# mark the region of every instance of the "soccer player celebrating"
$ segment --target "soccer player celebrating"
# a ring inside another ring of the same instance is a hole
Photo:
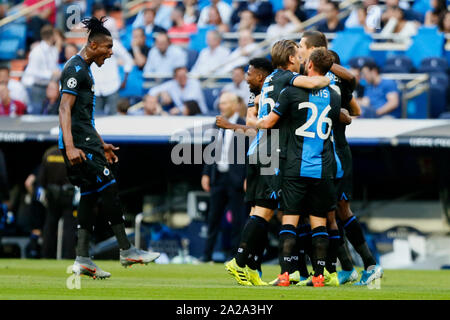
[[[81,195],[77,216],[78,224],[78,242],[76,248],[76,259],[72,269],[74,273],[87,275],[95,279],[109,278],[111,274],[99,268],[91,259],[89,255],[89,241],[94,228],[95,218],[94,209],[99,199],[103,200],[102,205],[120,247],[120,261],[123,266],[127,266],[137,263],[148,263],[159,257],[160,253],[148,252],[138,249],[131,245],[125,232],[122,209],[118,195],[118,188],[112,171],[113,165],[118,162],[118,156],[113,152],[119,149],[111,144],[106,144],[96,131],[94,117],[95,107],[94,80],[91,73],[90,66],[94,61],[99,67],[103,65],[105,60],[111,57],[113,42],[110,32],[103,26],[104,18],[100,20],[94,17],[82,21],[88,31],[87,43],[80,52],[67,62],[61,76],[61,92],[62,96],[59,108],[60,129],[59,140],[59,147],[62,151],[71,183],[80,187]]]
[[[252,265],[255,263],[250,260],[258,261],[266,243],[268,228],[268,223],[279,203],[280,185],[279,177],[280,168],[275,168],[271,174],[261,174],[264,169],[268,170],[272,166],[274,157],[279,157],[277,150],[271,150],[271,131],[260,130],[250,146],[248,154],[250,163],[248,171],[247,184],[247,199],[254,200],[255,205],[250,218],[244,228],[241,239],[241,244],[235,257],[226,264],[227,271],[234,276],[238,283],[245,285],[265,285]],[[259,99],[258,118],[262,118],[270,113],[275,104],[282,89],[290,85],[308,88],[321,88],[329,85],[329,80],[325,76],[308,77],[299,75],[300,64],[298,44],[291,40],[281,40],[274,44],[271,51],[272,63],[275,69],[264,81]],[[269,163],[263,164],[260,157],[263,152],[269,159]]]
[[[281,285],[289,285],[289,275],[288,270],[295,252],[297,237],[296,228],[299,221],[299,215],[303,210],[304,199],[308,199],[311,207],[309,220],[311,225],[314,275],[311,280],[311,284],[315,287],[324,286],[324,271],[329,243],[327,228],[327,219],[328,213],[334,210],[336,204],[334,178],[343,174],[339,159],[335,155],[331,134],[333,123],[339,122],[340,112],[340,98],[336,91],[328,87],[318,90],[306,90],[298,88],[289,87],[282,91],[279,97],[278,102],[268,116],[258,121],[257,127],[265,129],[272,128],[282,119],[280,141],[287,141],[287,147],[285,147],[286,159],[282,183],[283,194],[281,199],[284,210],[280,234],[281,264],[282,273],[279,277]],[[313,50],[306,66],[307,74],[311,76],[316,75],[325,75],[330,69],[333,63],[333,56],[324,48]]]

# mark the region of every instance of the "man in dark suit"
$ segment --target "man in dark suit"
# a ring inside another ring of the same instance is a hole
[[[220,228],[222,218],[227,209],[231,211],[232,215],[232,223],[231,238],[232,252],[236,251],[238,246],[241,232],[247,216],[247,211],[244,199],[244,188],[246,173],[245,157],[248,146],[247,140],[243,143],[238,139],[246,139],[244,135],[235,134],[232,130],[219,129],[215,142],[215,159],[214,163],[205,165],[203,171],[201,183],[203,188],[206,192],[210,192],[210,203],[207,221],[208,227],[208,234],[202,259],[203,262],[212,261],[212,255],[214,247]],[[238,104],[238,98],[234,93],[228,92],[224,92],[221,96],[219,102],[219,108],[222,116],[227,118],[232,123],[245,125],[245,120],[239,117],[237,112]]]

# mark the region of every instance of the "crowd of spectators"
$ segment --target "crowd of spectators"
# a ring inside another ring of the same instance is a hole
[[[111,33],[114,39],[113,56],[106,60],[104,67],[90,66],[95,80],[96,110],[98,115],[137,114],[141,112],[128,112],[122,99],[128,99],[128,105],[142,101],[142,106],[149,105],[148,110],[142,109],[142,114],[157,115],[189,115],[218,113],[217,105],[218,95],[213,103],[207,98],[198,78],[208,76],[229,77],[231,81],[223,84],[219,91],[231,91],[245,102],[249,93],[245,78],[245,66],[251,58],[264,54],[255,38],[255,34],[262,33],[274,42],[290,33],[303,30],[302,22],[318,14],[323,14],[323,19],[308,27],[327,33],[339,32],[349,28],[362,27],[369,33],[375,32],[388,37],[393,36],[391,41],[408,44],[421,25],[435,26],[445,33],[450,32],[450,17],[445,0],[418,0],[414,1],[394,0],[364,0],[356,2],[347,18],[340,17],[340,1],[324,0],[307,0],[233,1],[213,0],[207,1],[185,0],[174,3],[160,0],[147,1],[135,15],[126,19],[116,12],[122,12],[123,1],[102,0],[78,1],[70,0],[57,7],[54,1],[27,15],[27,44],[25,58],[27,62],[19,81],[11,79],[8,63],[0,63],[0,115],[43,114],[57,114],[59,98],[56,93],[59,77],[65,62],[79,52],[81,43],[77,45],[65,37],[65,32],[81,30],[79,24],[69,29],[67,25],[67,9],[69,5],[79,6],[81,15],[106,16],[105,26]],[[127,80],[136,69],[140,78],[150,75],[160,76],[166,82],[153,84],[137,96],[122,95],[121,90],[135,84]],[[0,8],[0,18],[6,16],[14,5],[25,7],[35,4],[36,0],[17,1],[2,1]],[[196,51],[192,59],[191,38],[200,30],[204,30],[205,47]],[[371,74],[360,69],[363,83],[367,88],[366,92],[371,92]],[[223,36],[225,32],[234,32],[238,35],[235,44],[226,43]],[[197,107],[188,109],[185,102],[195,102]],[[376,117],[378,113],[368,112],[364,117]]]

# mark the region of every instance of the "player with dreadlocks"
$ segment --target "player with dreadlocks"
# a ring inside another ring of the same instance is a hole
[[[125,232],[123,213],[118,195],[118,188],[113,171],[119,159],[115,153],[119,148],[111,144],[105,143],[96,130],[94,118],[95,108],[94,81],[90,68],[94,61],[100,68],[104,61],[112,56],[113,41],[110,32],[103,26],[104,18],[98,19],[94,17],[82,21],[88,32],[87,42],[80,52],[67,62],[61,76],[61,100],[59,108],[60,131],[59,136],[59,146],[64,157],[71,183],[80,187],[81,195],[77,216],[78,228],[78,240],[76,248],[76,259],[72,269],[74,273],[87,275],[95,279],[109,278],[111,274],[99,268],[91,259],[89,255],[89,242],[94,228],[95,218],[95,208],[98,203],[104,212],[119,244],[120,252],[120,262],[124,267],[137,263],[148,263],[158,258],[160,254],[137,249],[129,241]]]

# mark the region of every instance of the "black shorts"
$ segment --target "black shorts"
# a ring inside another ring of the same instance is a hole
[[[353,167],[352,156],[351,151],[349,145],[344,148],[340,149],[336,149],[336,153],[337,153],[341,162],[344,173],[343,177],[336,180],[337,201],[345,200],[349,202],[352,198],[353,188]]]
[[[275,174],[271,175],[262,175],[260,165],[256,164],[249,164],[247,167],[247,188],[245,200],[252,206],[258,206],[274,210],[279,207],[279,201],[281,194],[280,188],[281,186],[280,172],[278,169],[278,175]]]
[[[285,215],[301,215],[308,214],[314,216],[326,218],[328,212],[335,210],[336,206],[336,200],[335,181],[332,179],[320,179],[297,177],[284,177],[282,187],[283,192],[282,201]]]
[[[80,188],[81,195],[84,195],[101,191],[108,186],[116,182],[113,171],[103,154],[89,150],[82,149],[85,154],[87,159],[80,164],[71,165],[67,157],[65,150],[61,150],[63,155],[67,170],[69,181]]]

